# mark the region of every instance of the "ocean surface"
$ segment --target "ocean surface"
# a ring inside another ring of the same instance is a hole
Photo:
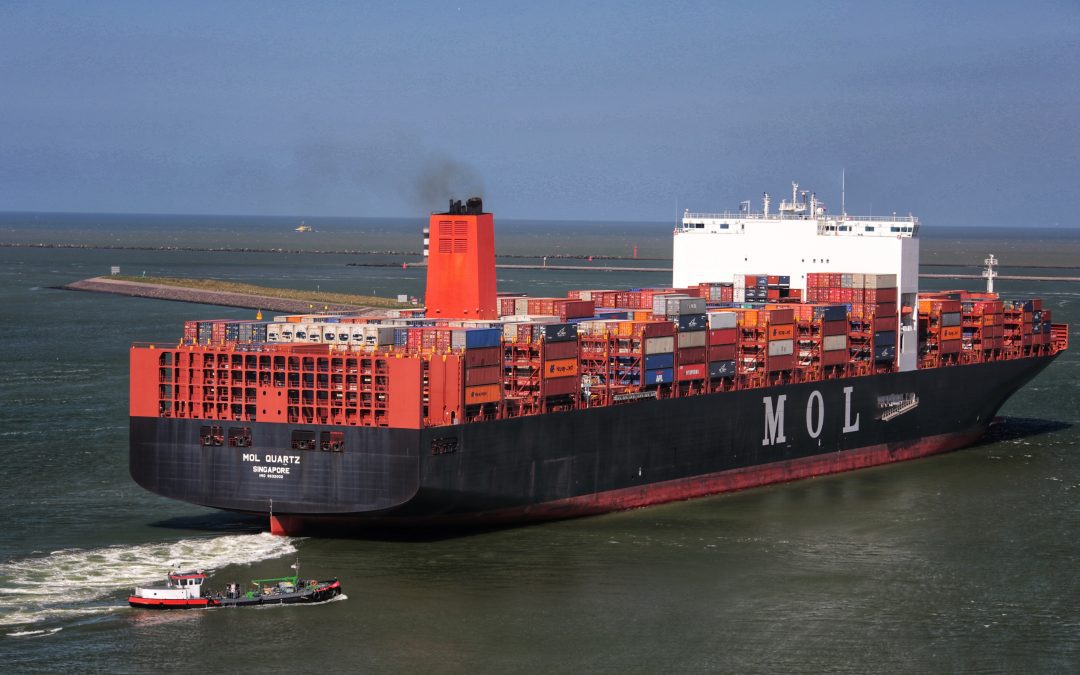
[[[134,485],[127,471],[127,350],[132,341],[176,340],[186,318],[252,318],[252,311],[57,290],[56,285],[106,273],[117,264],[125,274],[222,278],[260,284],[385,295],[422,294],[423,269],[401,267],[419,252],[421,220],[305,219],[317,232],[295,233],[296,218],[5,213],[0,215],[0,637],[0,671],[155,672],[351,671],[356,672],[1077,672],[1080,661],[1080,344],[1060,358],[1002,408],[1003,421],[975,448],[897,465],[578,520],[468,533],[381,534],[343,538],[277,538],[264,533],[265,522],[159,498]],[[156,613],[129,609],[124,602],[134,584],[159,580],[172,564],[215,568],[215,583],[286,574],[298,559],[305,576],[338,576],[347,595],[326,605]],[[1080,277],[1080,229],[974,230],[922,227],[924,272],[974,272],[989,252],[1002,260],[1001,273]],[[497,222],[497,250],[515,263],[557,256],[619,256],[591,263],[670,267],[671,223]],[[661,285],[670,281],[663,273],[499,270],[499,289],[558,295],[570,288]],[[1080,324],[1080,282],[998,282],[1005,297],[1042,296],[1056,323]],[[983,288],[979,281],[931,280],[923,288]]]

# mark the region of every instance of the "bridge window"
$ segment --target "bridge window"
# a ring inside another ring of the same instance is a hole
[[[873,226],[865,226],[863,231],[869,232],[873,232],[875,231],[875,227]]]
[[[727,223],[723,223],[719,225],[720,230],[721,229],[729,229],[729,224]]]

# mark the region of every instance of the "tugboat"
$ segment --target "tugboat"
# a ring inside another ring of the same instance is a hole
[[[163,586],[137,587],[128,599],[129,605],[136,608],[157,609],[180,609],[210,607],[242,607],[275,604],[313,603],[328,601],[342,593],[341,583],[336,578],[330,580],[300,579],[298,575],[275,578],[251,580],[252,589],[243,593],[238,582],[229,583],[223,592],[203,594],[203,585],[208,576],[204,569],[183,572],[179,571],[168,574],[168,582]]]
[[[167,584],[162,586],[136,587],[133,594],[128,599],[129,605],[133,607],[161,609],[181,609],[214,606],[213,598],[202,595],[202,588],[207,576],[203,569],[187,571],[169,572]]]

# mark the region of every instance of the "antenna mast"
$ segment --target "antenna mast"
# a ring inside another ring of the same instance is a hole
[[[842,169],[842,201],[841,214],[846,216],[846,169]]]

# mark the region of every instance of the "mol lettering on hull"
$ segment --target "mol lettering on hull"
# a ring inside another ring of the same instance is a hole
[[[788,394],[781,394],[774,398],[769,396],[763,398],[764,410],[765,432],[761,445],[771,445],[788,442],[785,433],[785,404]],[[806,433],[812,440],[820,436],[825,418],[824,400],[820,391],[816,389],[808,396],[806,406]],[[852,396],[854,387],[844,387],[844,417],[841,432],[845,434],[851,433],[859,430],[859,416],[857,412],[852,419]]]

